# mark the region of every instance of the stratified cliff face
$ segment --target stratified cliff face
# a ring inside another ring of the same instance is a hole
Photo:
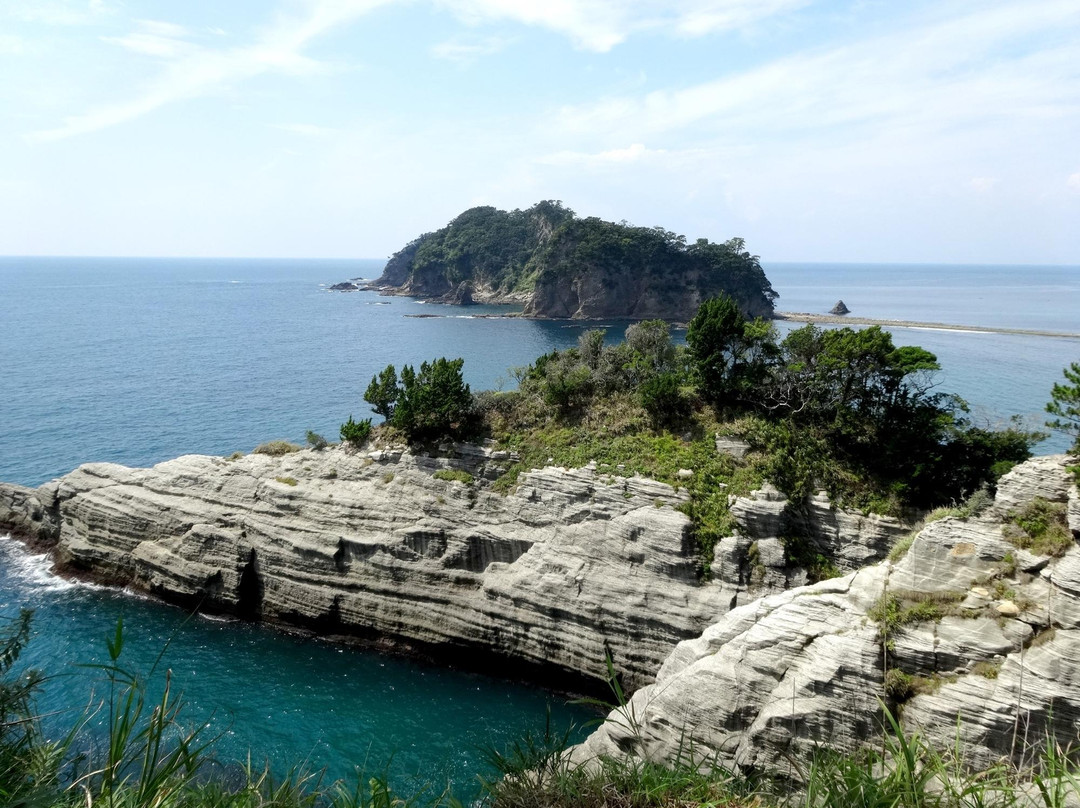
[[[445,658],[493,657],[499,673],[508,663],[541,667],[542,673],[604,680],[608,652],[631,690],[650,681],[678,641],[693,637],[734,606],[804,579],[785,566],[784,554],[761,552],[756,565],[767,572],[753,581],[747,552],[755,534],[734,538],[714,562],[715,580],[703,584],[697,577],[686,516],[675,508],[686,495],[652,480],[601,475],[593,469],[548,468],[523,474],[517,492],[504,496],[485,490],[483,481],[499,475],[509,460],[506,454],[463,444],[446,448],[453,458],[432,458],[395,450],[358,453],[339,447],[275,457],[254,454],[234,460],[190,455],[145,470],[91,463],[36,490],[0,484],[0,527],[54,547],[59,564],[189,605],[298,625]],[[473,486],[434,477],[438,469],[466,470],[478,479]],[[832,531],[827,518],[812,520],[826,542]],[[746,500],[740,510],[754,514],[754,500]]]
[[[423,235],[391,257],[381,277],[370,286],[385,293],[414,296],[456,303],[485,302],[524,303],[526,316],[557,319],[587,319],[610,318],[689,320],[703,300],[725,293],[734,298],[748,317],[771,317],[776,296],[757,261],[737,238],[720,245],[703,239],[688,245],[683,237],[659,228],[634,227],[593,218],[580,219],[558,202],[542,202],[526,210],[506,212],[487,207],[469,209],[438,231]]]
[[[886,668],[910,676],[915,689],[900,711],[906,729],[918,732],[940,750],[951,749],[958,738],[968,765],[978,769],[1025,750],[1025,740],[1040,743],[1048,732],[1065,746],[1073,743],[1080,714],[1080,534],[1080,496],[1061,456],[1032,459],[1002,478],[994,507],[975,518],[946,518],[925,526],[899,563],[882,562],[841,578],[790,590],[732,610],[695,639],[680,643],[659,671],[655,683],[635,693],[628,706],[572,752],[575,760],[586,761],[597,755],[629,754],[670,761],[690,745],[703,760],[715,754],[722,765],[794,776],[789,760],[807,760],[820,744],[850,752],[881,737],[882,715],[879,699],[895,704],[897,673],[891,694],[883,688]],[[1016,547],[1014,515],[1038,498],[1068,523],[1061,558],[1039,555]],[[884,598],[896,598],[898,604],[935,603],[941,619],[907,622],[885,630],[874,618]]]

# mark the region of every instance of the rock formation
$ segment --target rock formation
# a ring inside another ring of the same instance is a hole
[[[675,508],[687,495],[647,478],[611,477],[594,469],[547,468],[522,475],[517,491],[503,497],[487,486],[513,460],[506,453],[469,445],[445,446],[438,459],[399,450],[356,452],[339,446],[272,457],[255,453],[235,460],[189,455],[143,470],[95,462],[35,490],[0,484],[0,527],[54,549],[61,567],[139,588],[178,603],[312,628],[318,631],[459,661],[540,667],[546,681],[560,675],[601,681],[606,675],[605,654],[610,652],[629,689],[648,683],[677,642],[697,635],[729,609],[806,577],[768,542],[776,500],[735,502],[747,529],[718,548],[712,581],[700,582],[686,516]],[[856,534],[837,541],[837,531],[863,530],[819,502],[805,522],[816,540],[844,547]],[[474,485],[435,476],[441,470],[464,471],[476,478]],[[763,548],[752,562],[750,548],[756,539]]]
[[[952,748],[958,737],[971,767],[984,767],[1042,741],[1048,732],[1064,745],[1074,742],[1080,706],[1080,527],[1075,518],[1080,498],[1062,456],[1030,460],[1002,478],[994,505],[981,515],[933,521],[920,531],[901,560],[881,562],[843,577],[785,591],[733,609],[695,639],[681,642],[650,684],[572,753],[573,760],[586,761],[600,754],[631,754],[668,762],[690,745],[703,759],[715,754],[721,764],[797,777],[788,760],[806,761],[821,743],[849,752],[880,737],[882,700],[899,712],[908,731],[917,731],[938,749]],[[1067,528],[1053,558],[1026,550],[1014,516],[1030,506],[1050,511]]]
[[[850,310],[846,305],[842,299],[841,299],[830,309],[829,314],[834,315],[845,315],[851,312]]]

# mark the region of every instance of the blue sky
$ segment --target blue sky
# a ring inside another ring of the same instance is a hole
[[[821,2],[808,0],[221,0],[0,0],[0,254],[385,257],[421,232],[435,229],[469,206],[525,207],[541,199],[560,199],[576,212],[720,240],[740,235],[763,260],[1042,263],[1080,264],[1080,0]]]

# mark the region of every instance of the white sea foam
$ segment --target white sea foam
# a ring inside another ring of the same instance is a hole
[[[0,556],[9,575],[40,591],[55,592],[70,590],[77,585],[57,575],[52,571],[53,563],[47,554],[34,554],[29,552],[9,535],[2,535],[0,539]]]

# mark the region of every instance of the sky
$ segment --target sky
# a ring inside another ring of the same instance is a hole
[[[580,215],[670,229],[693,239],[741,237],[763,261],[796,261],[1080,264],[1080,0],[259,0],[0,0],[0,255],[384,257],[476,204],[521,209],[543,199],[558,199]]]

